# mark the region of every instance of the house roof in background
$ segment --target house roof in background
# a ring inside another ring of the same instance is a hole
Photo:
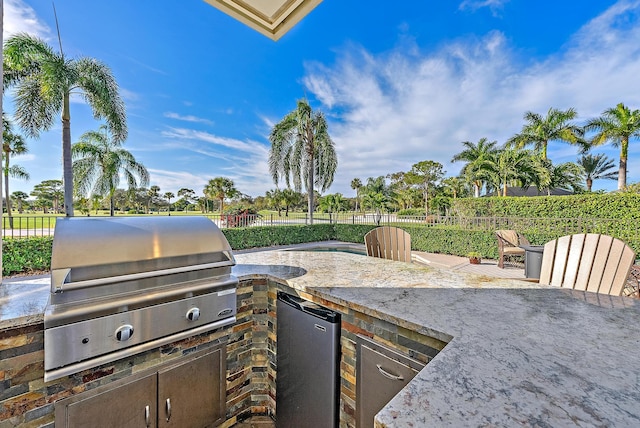
[[[275,41],[281,37],[301,20],[323,0],[204,0],[208,3],[263,34]]]
[[[572,195],[575,193],[566,189],[556,188],[552,189],[548,192],[545,190],[540,191],[535,187],[523,188],[511,187],[507,187],[507,196],[520,197],[527,196],[525,197],[544,196],[561,196]],[[484,196],[501,196],[501,191],[498,192],[494,192]]]

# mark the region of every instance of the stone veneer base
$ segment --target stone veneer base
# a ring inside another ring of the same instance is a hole
[[[237,292],[237,321],[234,325],[183,340],[64,378],[44,383],[43,323],[38,323],[0,331],[0,428],[19,426],[27,428],[36,427],[54,428],[54,405],[56,401],[179,358],[193,352],[226,343],[227,359],[226,386],[226,421],[220,426],[226,428],[251,417],[265,415],[273,417],[276,413],[276,296],[278,290],[294,294],[342,313],[340,427],[355,427],[355,372],[356,362],[355,335],[361,334],[394,348],[411,357],[428,363],[447,343],[420,334],[414,331],[365,314],[307,293],[297,291],[283,284],[263,278],[241,279]]]

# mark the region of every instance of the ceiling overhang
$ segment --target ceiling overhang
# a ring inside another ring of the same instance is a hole
[[[281,37],[301,20],[323,0],[205,0],[206,2],[263,34],[275,41]]]

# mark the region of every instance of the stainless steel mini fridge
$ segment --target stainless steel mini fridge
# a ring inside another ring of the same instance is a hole
[[[339,313],[289,294],[278,292],[276,308],[277,312],[277,359],[276,394],[276,427],[281,428],[296,428],[303,427],[326,428],[338,427],[339,415],[340,371],[340,340],[341,318]]]

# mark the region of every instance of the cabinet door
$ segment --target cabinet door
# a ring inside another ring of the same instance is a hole
[[[356,378],[356,428],[374,428],[374,416],[403,388],[411,381],[423,364],[419,362],[411,360],[392,350],[377,346],[373,343],[367,343],[357,342],[357,348],[358,354]]]
[[[157,415],[156,411],[157,389],[156,374],[148,376],[96,394],[91,394],[86,398],[69,403],[65,410],[66,418],[60,422],[56,413],[56,426],[64,427],[121,428],[147,428],[156,427],[156,421]]]
[[[217,426],[224,419],[226,403],[225,398],[225,364],[224,346],[212,352],[174,367],[158,372],[158,427],[199,428]]]

